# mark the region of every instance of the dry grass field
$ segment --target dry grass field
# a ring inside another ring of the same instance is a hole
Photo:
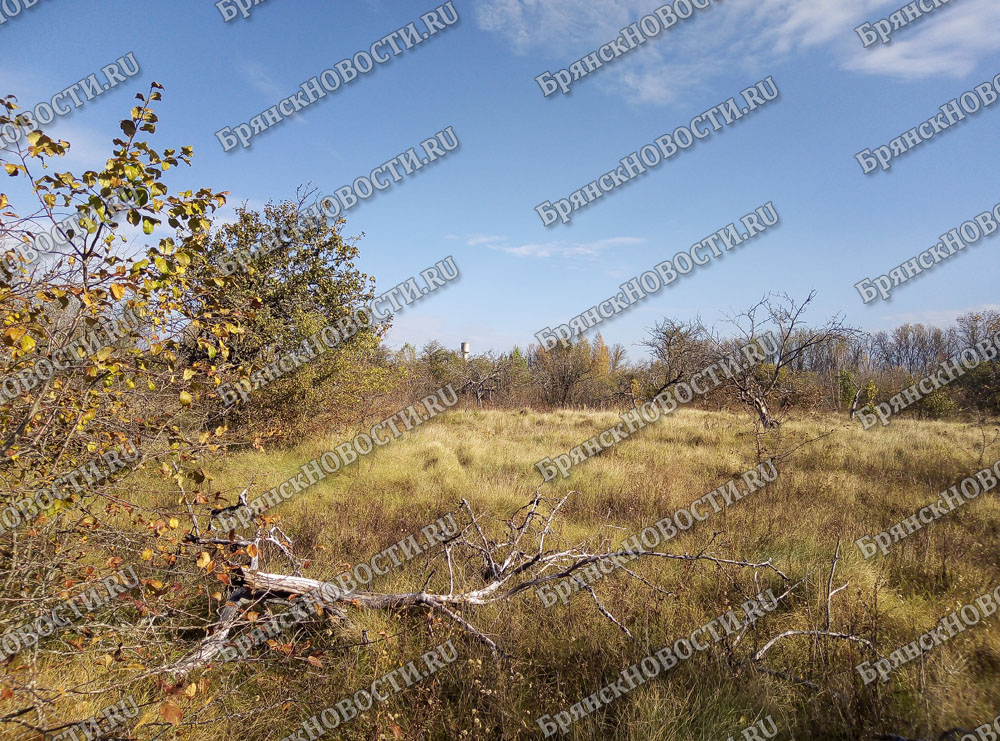
[[[757,662],[752,655],[784,631],[825,629],[828,586],[848,585],[831,599],[829,631],[862,636],[884,657],[931,628],[948,613],[1000,584],[1000,510],[995,492],[987,493],[866,562],[853,541],[906,518],[980,466],[980,430],[964,424],[902,421],[866,432],[836,416],[800,416],[784,424],[789,442],[830,434],[797,450],[784,464],[776,482],[710,516],[660,547],[661,551],[751,562],[770,560],[790,581],[765,568],[751,569],[704,560],[642,559],[593,583],[594,595],[575,591],[566,605],[545,606],[531,590],[490,606],[462,608],[461,616],[484,631],[506,656],[497,656],[454,623],[419,609],[401,612],[348,608],[349,624],[329,622],[297,636],[320,650],[319,662],[288,654],[279,639],[236,664],[216,664],[192,678],[200,683],[195,697],[177,696],[187,722],[179,730],[163,724],[155,703],[141,708],[140,724],[162,724],[153,738],[199,738],[198,719],[229,717],[227,737],[252,741],[295,732],[300,722],[451,637],[460,655],[454,663],[330,732],[327,737],[349,739],[528,739],[542,736],[536,718],[564,710],[621,676],[621,671],[769,587],[778,596],[797,583],[776,609],[739,636],[728,637],[571,725],[565,738],[683,741],[741,738],[740,729],[771,715],[780,739],[865,739],[889,732],[907,738],[933,738],[955,726],[971,729],[1000,713],[1000,614],[994,615],[896,671],[887,683],[863,684],[854,665],[877,657],[859,642],[794,634],[779,641]],[[499,524],[529,502],[542,482],[534,461],[569,449],[618,420],[614,413],[464,410],[447,413],[273,509],[298,554],[310,560],[302,575],[327,580],[468,502],[492,538],[500,532]],[[619,542],[754,466],[753,446],[742,419],[727,412],[679,411],[541,489],[548,500],[571,493],[555,522],[548,548],[587,543],[595,549],[614,550]],[[281,452],[246,452],[223,459],[214,468],[215,484],[232,499],[253,476],[257,494],[280,482],[305,462],[348,438],[341,433]],[[449,572],[438,547],[372,581],[371,592],[449,591]],[[99,660],[108,647],[81,650],[79,672],[122,672],[123,683],[136,674],[116,662]],[[452,573],[457,590],[476,588],[484,578],[469,560]],[[100,696],[73,703],[72,716],[83,717],[118,699]],[[172,496],[149,483],[143,496],[157,501]],[[829,573],[839,539],[840,555],[832,582]],[[594,597],[632,636],[603,615]],[[133,694],[142,707],[143,684],[136,682]],[[996,448],[984,452],[987,464],[1000,457]],[[261,566],[288,573],[279,560]],[[217,698],[219,687],[238,688]]]

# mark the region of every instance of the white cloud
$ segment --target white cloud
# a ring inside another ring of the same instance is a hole
[[[476,10],[477,20],[481,28],[499,33],[508,39],[518,53],[527,53],[544,46],[557,56],[570,52],[582,43],[603,43],[617,34],[617,30],[639,15],[647,12],[660,4],[645,0],[480,0]]]
[[[266,66],[256,61],[245,60],[242,65],[242,71],[245,78],[252,87],[269,97],[283,97],[288,94],[270,75]]]
[[[892,327],[902,323],[921,323],[939,327],[946,327],[952,325],[959,316],[972,312],[1000,311],[1000,304],[983,304],[983,305],[959,309],[925,310],[880,316],[879,319]]]
[[[470,247],[485,246],[490,249],[504,252],[520,257],[548,258],[553,257],[571,258],[578,257],[596,257],[606,250],[616,247],[637,245],[643,243],[643,239],[631,237],[618,237],[583,243],[560,241],[514,245],[505,237],[492,237],[481,235],[466,238],[465,244]]]
[[[856,54],[844,65],[849,69],[871,74],[882,74],[904,79],[920,79],[937,75],[960,77],[970,74],[984,58],[1000,49],[1000,34],[995,33],[1000,21],[1000,4],[993,0],[965,0],[961,3],[943,8],[930,17],[918,20],[914,25],[899,31],[890,44],[871,47],[868,54]]]
[[[272,78],[267,67],[259,62],[250,60],[243,60],[241,64],[241,71],[248,84],[253,88],[264,95],[269,100],[279,101],[294,91],[283,86]],[[282,115],[284,120],[290,120],[300,125],[304,123],[301,116],[296,112],[287,116]]]
[[[902,0],[728,0],[694,12],[693,16],[601,70],[585,84],[597,84],[634,102],[665,104],[694,91],[701,91],[713,76],[732,70],[766,74],[766,66],[781,62],[812,49],[819,49],[841,68],[862,73],[908,79],[967,75],[989,55],[1000,50],[1000,34],[994,32],[1000,19],[1000,4],[995,0],[967,0],[937,9],[897,32],[891,44],[865,49],[853,29],[862,23],[876,21],[905,4]],[[517,54],[536,54],[540,73],[546,69],[556,70],[617,37],[620,29],[662,4],[661,0],[477,0],[477,22],[482,29],[502,35]]]
[[[465,244],[468,246],[478,246],[491,244],[504,241],[505,237],[499,236],[479,235],[475,235],[465,239]]]

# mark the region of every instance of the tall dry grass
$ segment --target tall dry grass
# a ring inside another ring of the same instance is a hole
[[[701,522],[662,547],[674,553],[708,552],[726,558],[758,562],[767,558],[795,580],[807,579],[775,612],[753,626],[732,651],[719,643],[572,726],[568,738],[684,741],[727,738],[764,715],[772,715],[783,739],[859,739],[886,732],[927,739],[955,726],[973,728],[1000,713],[1000,613],[894,673],[890,683],[863,686],[853,666],[873,656],[854,642],[796,637],[781,641],[759,666],[787,676],[758,672],[745,657],[785,630],[823,628],[828,574],[838,539],[842,548],[833,586],[849,583],[832,601],[831,629],[872,639],[883,656],[915,638],[952,610],[1000,584],[1000,511],[994,491],[898,543],[889,554],[864,561],[853,541],[908,517],[977,467],[979,430],[957,423],[900,421],[867,432],[843,419],[820,415],[795,418],[784,426],[789,441],[833,433],[796,451],[777,482]],[[352,625],[308,637],[323,648],[322,667],[288,661],[280,650],[262,650],[244,665],[217,667],[203,674],[204,690],[180,705],[206,723],[184,732],[184,738],[218,738],[220,722],[227,738],[280,739],[302,720],[451,636],[462,654],[455,664],[329,734],[343,739],[520,739],[540,736],[535,718],[563,710],[615,679],[624,668],[730,609],[748,594],[782,586],[773,573],[658,560],[636,564],[634,571],[658,590],[618,571],[593,585],[603,606],[634,634],[631,639],[604,617],[589,594],[577,591],[567,605],[547,608],[530,592],[505,605],[465,611],[464,616],[484,628],[511,658],[501,661],[452,626],[414,614],[352,613]],[[569,449],[618,420],[613,413],[472,410],[447,413],[278,507],[281,526],[311,562],[304,575],[327,579],[455,509],[463,497],[478,511],[506,517],[528,501],[541,482],[534,461]],[[754,465],[753,446],[744,419],[732,414],[688,410],[676,413],[544,487],[547,497],[572,492],[551,545],[586,541],[609,548]],[[221,491],[237,492],[255,475],[257,493],[277,484],[306,461],[348,438],[342,432],[286,451],[241,453],[218,462],[215,482]],[[391,592],[447,588],[448,574],[422,557],[377,579],[370,589]],[[82,718],[116,698],[73,699],[73,714]],[[163,724],[154,703],[143,711],[147,732]],[[143,496],[154,499],[172,496],[147,482]],[[458,573],[458,584],[476,585],[476,573]],[[1000,457],[996,449],[986,452],[987,463]],[[103,671],[89,662],[79,672]],[[156,701],[152,689],[137,700]]]

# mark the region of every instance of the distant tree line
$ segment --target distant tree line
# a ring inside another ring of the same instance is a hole
[[[971,312],[958,317],[954,324],[944,328],[909,322],[889,330],[867,332],[846,327],[836,318],[819,328],[806,326],[803,315],[813,296],[798,304],[785,296],[770,296],[732,321],[727,331],[717,333],[700,321],[661,320],[648,330],[642,345],[645,357],[630,359],[621,344],[608,346],[599,332],[590,339],[580,335],[547,351],[537,345],[475,355],[464,361],[460,353],[434,341],[418,349],[408,344],[393,354],[392,361],[401,367],[406,397],[424,394],[448,382],[462,391],[471,405],[500,407],[577,407],[618,409],[643,403],[708,365],[735,341],[760,336],[766,326],[777,331],[782,341],[781,358],[771,357],[757,369],[756,376],[772,374],[774,383],[769,395],[776,412],[793,408],[851,414],[869,404],[882,402],[936,370],[942,363],[1000,332],[1000,311]],[[928,395],[906,410],[906,415],[934,419],[966,414],[996,415],[1000,410],[1000,362],[984,362],[977,369]],[[693,402],[702,408],[721,409],[739,404],[739,389],[729,382]]]

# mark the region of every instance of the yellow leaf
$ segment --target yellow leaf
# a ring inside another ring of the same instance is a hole
[[[35,341],[30,335],[26,334],[21,338],[21,347],[24,352],[30,352],[36,345]]]
[[[5,331],[5,336],[11,345],[18,341],[27,331],[22,327],[11,327]]]
[[[168,524],[171,529],[177,529],[179,526],[179,521],[175,518],[170,518]]]
[[[256,545],[250,543],[246,548],[247,555],[253,558],[257,557],[259,551]]]
[[[115,300],[121,300],[125,293],[124,287],[118,284],[112,284],[110,287],[110,291]]]
[[[142,552],[141,556],[142,560],[148,561],[153,559],[153,552],[151,549],[147,549]]]
[[[193,401],[192,395],[187,391],[181,391],[179,398],[180,404],[185,407],[190,406]]]
[[[188,698],[193,698],[197,693],[197,686],[195,683],[191,683],[185,688],[184,693]]]
[[[210,555],[206,552],[201,552],[197,559],[197,566],[203,569],[207,568],[211,561]]]

